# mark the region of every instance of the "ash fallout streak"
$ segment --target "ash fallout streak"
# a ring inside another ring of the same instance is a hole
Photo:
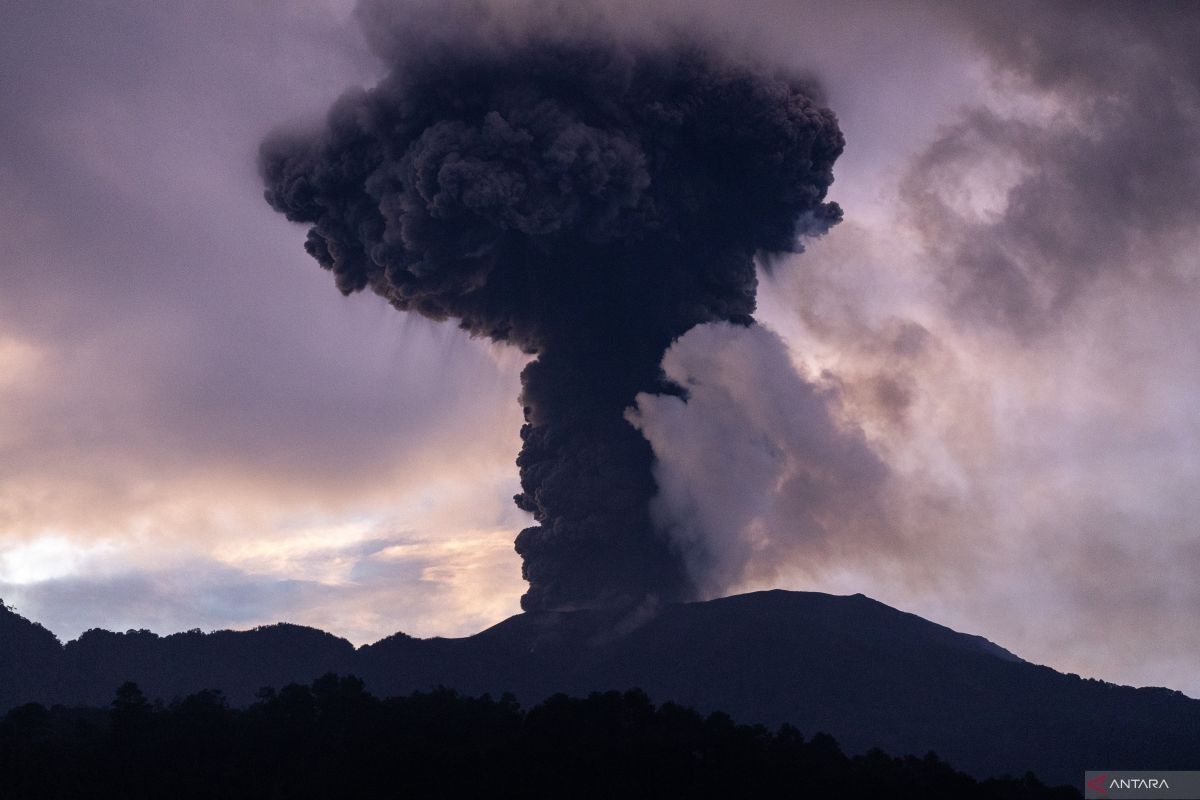
[[[417,47],[394,57],[389,75],[373,89],[350,91],[336,102],[321,130],[277,133],[262,144],[260,164],[269,204],[291,220],[310,224],[306,248],[346,294],[370,288],[397,308],[438,320],[453,318],[470,334],[512,344],[535,356],[522,373],[523,446],[518,458],[522,491],[514,500],[537,521],[515,539],[529,587],[521,602],[526,610],[603,606],[688,598],[695,593],[681,556],[651,522],[648,504],[656,492],[650,444],[623,417],[639,392],[683,394],[664,377],[659,363],[671,342],[697,324],[719,320],[751,325],[756,293],[755,254],[798,250],[800,236],[821,233],[841,217],[837,204],[823,202],[844,142],[833,114],[814,102],[804,81],[739,64],[698,46],[634,47],[601,40],[532,39],[517,43]]]

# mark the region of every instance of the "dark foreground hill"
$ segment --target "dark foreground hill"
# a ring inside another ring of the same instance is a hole
[[[1189,769],[1200,763],[1200,702],[1166,689],[1133,689],[1067,675],[1023,661],[982,638],[961,634],[863,597],[773,591],[621,615],[601,610],[521,614],[469,638],[419,640],[400,634],[357,650],[343,640],[311,629],[281,625],[243,632],[185,633],[162,637],[143,632],[120,634],[92,631],[61,648],[50,633],[10,613],[0,612],[0,707],[25,702],[108,705],[115,687],[128,680],[138,683],[148,697],[168,700],[206,688],[219,688],[234,705],[249,704],[260,687],[307,681],[328,672],[359,675],[377,696],[397,695],[442,685],[470,695],[511,693],[526,707],[560,691],[572,695],[640,686],[655,702],[671,701],[706,712],[720,709],[741,723],[790,724],[807,734],[826,730],[854,754],[877,746],[890,753],[935,753],[975,776],[1031,772],[1051,783],[1077,783],[1084,768]]]
[[[216,693],[201,692],[160,708],[151,705],[132,683],[119,688],[110,710],[24,705],[0,718],[0,796],[37,800],[80,797],[121,800],[211,798],[460,798],[707,798],[768,797],[939,800],[1072,800],[1080,795],[1071,787],[1047,788],[1032,776],[974,780],[934,756],[893,758],[878,751],[848,758],[831,737],[820,733],[808,739],[786,725],[774,733],[760,726],[735,725],[726,714],[703,715],[669,703],[656,708],[642,691],[595,693],[583,700],[557,695],[525,712],[510,698],[465,698],[445,689],[381,701],[366,692],[360,679],[328,675],[307,686],[294,685],[264,693],[247,709],[230,709]]]

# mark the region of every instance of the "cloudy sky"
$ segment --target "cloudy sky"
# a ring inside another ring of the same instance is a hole
[[[658,455],[656,516],[688,549],[708,595],[776,586],[866,595],[997,642],[1029,660],[1123,683],[1170,686],[1200,697],[1200,313],[1200,10],[1191,5],[804,4],[785,0],[597,4],[593,22],[637,38],[685,27],[719,39],[728,52],[814,77],[848,140],[832,192],[846,220],[799,255],[761,266],[760,329],[704,327],[685,335],[663,360],[668,375],[693,386],[691,401],[644,396],[629,415]],[[86,629],[245,627],[284,619],[321,627],[362,644],[399,630],[420,636],[468,634],[516,612],[524,585],[511,538],[529,519],[516,508],[520,354],[396,312],[372,295],[341,296],[303,251],[304,232],[267,208],[255,162],[259,143],[272,128],[316,119],[342,91],[382,76],[360,25],[433,25],[426,8],[345,0],[234,2],[0,0],[0,539],[0,598],[67,639]],[[520,28],[532,4],[494,2],[491,18]]]

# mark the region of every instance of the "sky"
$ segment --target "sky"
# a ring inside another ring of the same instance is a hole
[[[591,4],[589,22],[643,40],[681,29],[817,83],[847,138],[830,197],[844,207],[844,221],[799,254],[760,263],[759,328],[704,325],[682,336],[663,359],[665,373],[691,388],[690,399],[643,395],[626,416],[653,446],[659,492],[652,513],[687,551],[707,597],[770,587],[864,594],[960,630],[983,635],[1031,661],[1120,683],[1169,686],[1200,698],[1200,358],[1200,136],[1200,10],[1188,5],[1037,3],[1021,9],[984,3],[611,2]],[[1,0],[0,58],[0,598],[68,640],[89,628],[236,629],[283,620],[319,627],[363,644],[390,634],[465,636],[517,612],[525,586],[511,540],[530,518],[516,507],[521,353],[391,308],[374,295],[341,296],[303,250],[304,232],[266,206],[256,165],[259,142],[274,129],[316,120],[344,90],[380,80],[379,39],[395,31],[436,30],[436,5],[328,0],[198,3]],[[578,10],[499,0],[480,4],[481,17],[519,30],[532,19],[576,25]]]

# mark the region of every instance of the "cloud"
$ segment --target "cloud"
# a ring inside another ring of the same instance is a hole
[[[253,161],[260,136],[282,119],[311,120],[344,88],[376,81],[382,66],[363,42],[350,3],[43,2],[8,5],[0,32],[0,233],[0,547],[9,558],[0,595],[67,636],[88,625],[169,630],[299,620],[365,641],[387,632],[468,633],[512,612],[522,586],[510,534],[529,522],[512,507],[522,361],[362,298],[340,301],[300,249],[295,230],[264,207]],[[887,470],[882,502],[890,525],[833,540],[809,522],[769,542],[787,556],[768,566],[742,538],[710,544],[746,585],[861,592],[999,642],[1026,658],[1103,678],[1196,691],[1196,529],[1200,450],[1196,204],[1196,13],[1186,4],[1076,4],[703,2],[604,3],[609,18],[657,37],[648,17],[721,31],[728,45],[818,76],[848,141],[831,192],[847,219],[800,258],[763,277],[758,318],[783,338],[799,372],[749,376],[825,408],[829,441],[862,441]],[[750,419],[787,418],[727,380],[706,388],[715,406]],[[660,420],[723,442],[720,424],[667,401]],[[757,514],[779,522],[786,500],[770,491]],[[40,550],[64,575],[28,568]],[[412,538],[367,555],[362,549],[397,534]],[[806,454],[801,436],[766,438]],[[765,476],[789,458],[782,455],[758,462]],[[687,455],[688,442],[670,439],[663,452]],[[502,531],[484,547],[473,531]],[[737,453],[766,453],[739,439]]]
[[[1146,283],[1195,288],[1195,261],[1180,263],[1172,253],[1200,241],[1200,227],[1195,212],[1200,200],[1200,63],[1194,43],[1200,32],[1200,17],[1192,6],[1170,3],[1138,6],[1116,3],[1027,3],[1020,8],[964,3],[948,9],[947,18],[962,26],[990,61],[999,102],[968,109],[911,163],[902,191],[911,218],[939,265],[941,279],[963,322],[983,321],[1020,336],[1037,335],[1067,319],[1078,302],[1102,283]]]
[[[285,621],[336,632],[357,644],[370,643],[398,631],[397,615],[405,617],[404,632],[418,636],[471,634],[519,610],[520,579],[511,545],[511,529],[455,530],[453,536],[389,532],[387,525],[372,525],[348,542],[337,545],[338,531],[310,531],[321,536],[302,545],[290,538],[282,548],[264,547],[258,557],[245,551],[212,554],[180,552],[148,561],[131,550],[131,543],[110,543],[84,561],[77,549],[70,550],[69,563],[54,564],[53,573],[29,568],[46,566],[37,556],[57,551],[54,541],[39,541],[14,550],[0,566],[0,596],[24,615],[43,623],[65,641],[94,626],[112,629],[150,629],[163,633],[199,627],[207,629],[242,628]]]
[[[330,301],[320,280],[309,281],[290,230],[263,207],[254,164],[256,141],[272,124],[319,109],[347,84],[369,79],[377,68],[360,38],[349,8],[315,1],[307,4],[227,4],[202,11],[188,4],[42,4],[11,9],[2,36],[3,105],[17,111],[0,122],[0,169],[5,187],[0,224],[6,247],[0,266],[0,403],[0,540],[22,539],[52,529],[80,539],[129,534],[149,527],[194,529],[178,510],[204,514],[203,506],[376,502],[396,486],[452,471],[484,478],[496,463],[508,461],[517,436],[497,418],[519,425],[517,376],[523,360],[499,354],[430,323],[401,321],[372,304]],[[285,280],[293,289],[283,297],[272,289]]]
[[[0,121],[0,234],[5,242],[0,277],[0,540],[6,596],[66,634],[87,625],[186,628],[301,616],[363,639],[399,629],[459,631],[455,608],[463,620],[493,622],[514,606],[520,572],[511,549],[480,548],[513,585],[480,581],[496,594],[459,592],[465,607],[419,576],[434,564],[394,566],[396,581],[413,575],[425,600],[411,601],[369,583],[331,581],[333,572],[384,557],[335,554],[302,557],[293,537],[328,535],[331,548],[346,527],[388,519],[430,543],[467,531],[520,528],[526,519],[510,505],[518,484],[510,462],[518,444],[520,355],[504,354],[431,322],[402,320],[380,303],[330,298],[320,275],[311,276],[291,229],[264,206],[255,165],[257,141],[280,120],[309,118],[345,87],[377,78],[378,65],[363,43],[349,2],[79,3],[51,2],[7,8],[0,34],[0,102],[8,111]],[[231,558],[238,545],[278,551],[275,570]]]

